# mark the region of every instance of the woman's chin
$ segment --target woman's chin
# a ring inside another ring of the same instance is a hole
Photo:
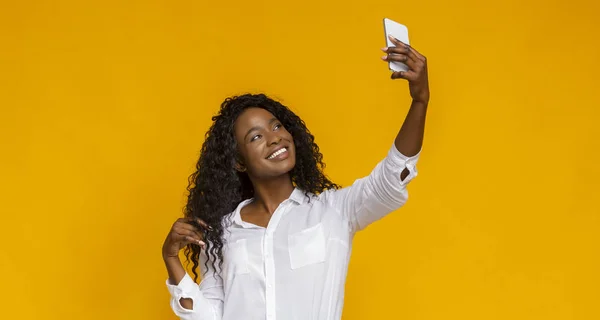
[[[282,168],[278,168],[273,170],[270,170],[262,175],[263,179],[273,180],[282,179],[286,178],[289,179],[293,166],[289,166],[289,167]]]

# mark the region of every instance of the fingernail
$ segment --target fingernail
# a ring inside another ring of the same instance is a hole
[[[205,243],[202,241],[199,240],[197,241],[200,246],[205,246]]]
[[[381,59],[383,60],[387,60],[387,56],[382,56]]]
[[[385,47],[380,49],[384,52],[387,52],[387,49],[389,48]]]

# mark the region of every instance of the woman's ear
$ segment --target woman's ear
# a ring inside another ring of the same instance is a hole
[[[234,166],[235,170],[239,172],[244,172],[246,171],[246,167],[240,154],[237,154]]]
[[[236,161],[235,166],[235,170],[239,172],[244,172],[246,171],[246,167],[238,161]]]

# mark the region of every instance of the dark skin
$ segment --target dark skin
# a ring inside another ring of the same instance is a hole
[[[244,221],[260,226],[266,227],[273,213],[279,204],[289,197],[294,188],[292,184],[289,172],[295,165],[295,148],[292,136],[271,113],[261,108],[248,108],[237,118],[235,125],[235,133],[240,159],[236,169],[247,173],[253,185],[255,192],[254,201],[241,209],[241,216]],[[275,151],[286,150],[278,157],[268,159]]]
[[[238,117],[235,124],[235,137],[238,145],[239,157],[236,170],[247,172],[255,191],[254,201],[241,209],[241,216],[244,221],[263,227],[267,226],[273,213],[280,204],[290,196],[294,188],[289,173],[295,163],[295,150],[291,136],[268,111],[260,108],[249,108]],[[382,59],[387,62],[392,61],[405,63],[409,68],[408,72],[392,72],[391,79],[407,79],[412,102],[409,111],[395,139],[395,147],[406,156],[415,156],[422,148],[427,107],[430,96],[426,58],[413,48],[390,36],[394,46],[381,49],[387,54]],[[163,245],[163,258],[169,274],[169,281],[174,284],[179,283],[186,273],[178,256],[179,251],[188,244],[195,243],[204,246],[201,231],[193,226],[185,219],[178,219],[173,225]],[[192,309],[192,299],[180,299],[181,305],[187,309]],[[283,147],[287,150],[274,159],[268,159],[269,155]],[[405,169],[398,179],[404,179],[408,173]],[[204,228],[208,228],[204,221],[196,220]]]
[[[417,154],[422,148],[427,107],[429,102],[430,95],[428,78],[427,61],[425,57],[413,48],[390,36],[390,38],[395,46],[381,49],[388,54],[381,58],[385,61],[393,61],[405,63],[410,69],[405,72],[394,72],[391,76],[392,79],[404,79],[408,80],[409,90],[412,100],[411,106],[402,126],[395,140],[395,146],[401,153],[407,156],[412,156]]]

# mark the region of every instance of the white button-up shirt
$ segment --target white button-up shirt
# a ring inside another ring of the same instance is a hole
[[[356,232],[402,206],[409,197],[405,186],[417,175],[416,164],[420,153],[412,157],[405,157],[393,145],[386,156],[368,176],[357,180],[351,186],[338,190],[327,190],[308,199],[301,190],[295,189],[289,198],[281,203],[272,216],[266,229],[241,220],[240,210],[254,199],[249,199],[240,203],[234,212],[225,218],[226,228],[224,232],[223,269],[218,273],[209,265],[208,269],[203,265],[207,257],[202,253],[200,259],[200,269],[204,276],[199,286],[186,274],[178,285],[167,284],[171,297],[171,308],[183,320],[341,320],[345,284],[353,237]],[[193,310],[184,309],[178,301],[182,298],[192,298]],[[406,167],[410,173],[403,181],[400,175]]]

